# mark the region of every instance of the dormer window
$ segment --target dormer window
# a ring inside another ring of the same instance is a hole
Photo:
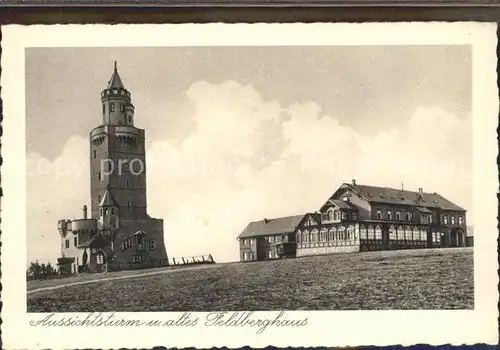
[[[392,211],[389,210],[387,213],[388,220],[392,220]]]
[[[448,216],[446,215],[444,215],[443,220],[444,224],[447,225],[448,223]]]
[[[382,212],[379,208],[377,211],[377,219],[380,219],[378,220],[382,219]]]
[[[396,220],[401,220],[401,213],[402,212],[398,211],[396,213]]]

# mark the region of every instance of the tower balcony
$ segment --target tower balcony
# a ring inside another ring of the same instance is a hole
[[[103,125],[95,128],[91,131],[90,136],[90,141],[96,146],[102,144],[107,135],[107,126]]]

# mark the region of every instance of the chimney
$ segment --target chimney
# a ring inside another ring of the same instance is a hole
[[[264,220],[264,224],[266,224],[270,221],[266,218],[264,218],[263,222]]]
[[[352,186],[356,186],[356,180],[354,179],[352,179]]]
[[[423,193],[423,188],[419,188],[419,193],[422,197]]]
[[[87,219],[87,207],[85,204],[83,207],[83,219]]]

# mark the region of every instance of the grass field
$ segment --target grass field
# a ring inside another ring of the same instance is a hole
[[[219,264],[180,269],[164,269],[118,272],[113,274],[81,276],[57,280],[28,282],[28,312],[153,311],[179,311],[294,310],[339,310],[424,309],[474,309],[473,252],[471,248],[414,250],[341,254],[262,262]],[[85,282],[109,277],[122,279]],[[64,286],[64,284],[84,282],[78,285]],[[35,289],[56,287],[51,291]],[[133,275],[153,272],[154,274],[139,276]]]

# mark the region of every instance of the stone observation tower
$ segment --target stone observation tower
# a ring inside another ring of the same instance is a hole
[[[91,131],[89,136],[90,146],[91,209],[89,219],[87,215],[87,207],[83,206],[83,218],[75,220],[59,220],[62,258],[58,259],[61,272],[76,273],[84,271],[93,272],[122,269],[154,267],[169,265],[164,240],[162,220],[152,218],[147,214],[146,181],[145,130],[134,127],[134,107],[131,100],[131,94],[124,86],[115,63],[114,69],[106,88],[101,92],[102,123]]]

